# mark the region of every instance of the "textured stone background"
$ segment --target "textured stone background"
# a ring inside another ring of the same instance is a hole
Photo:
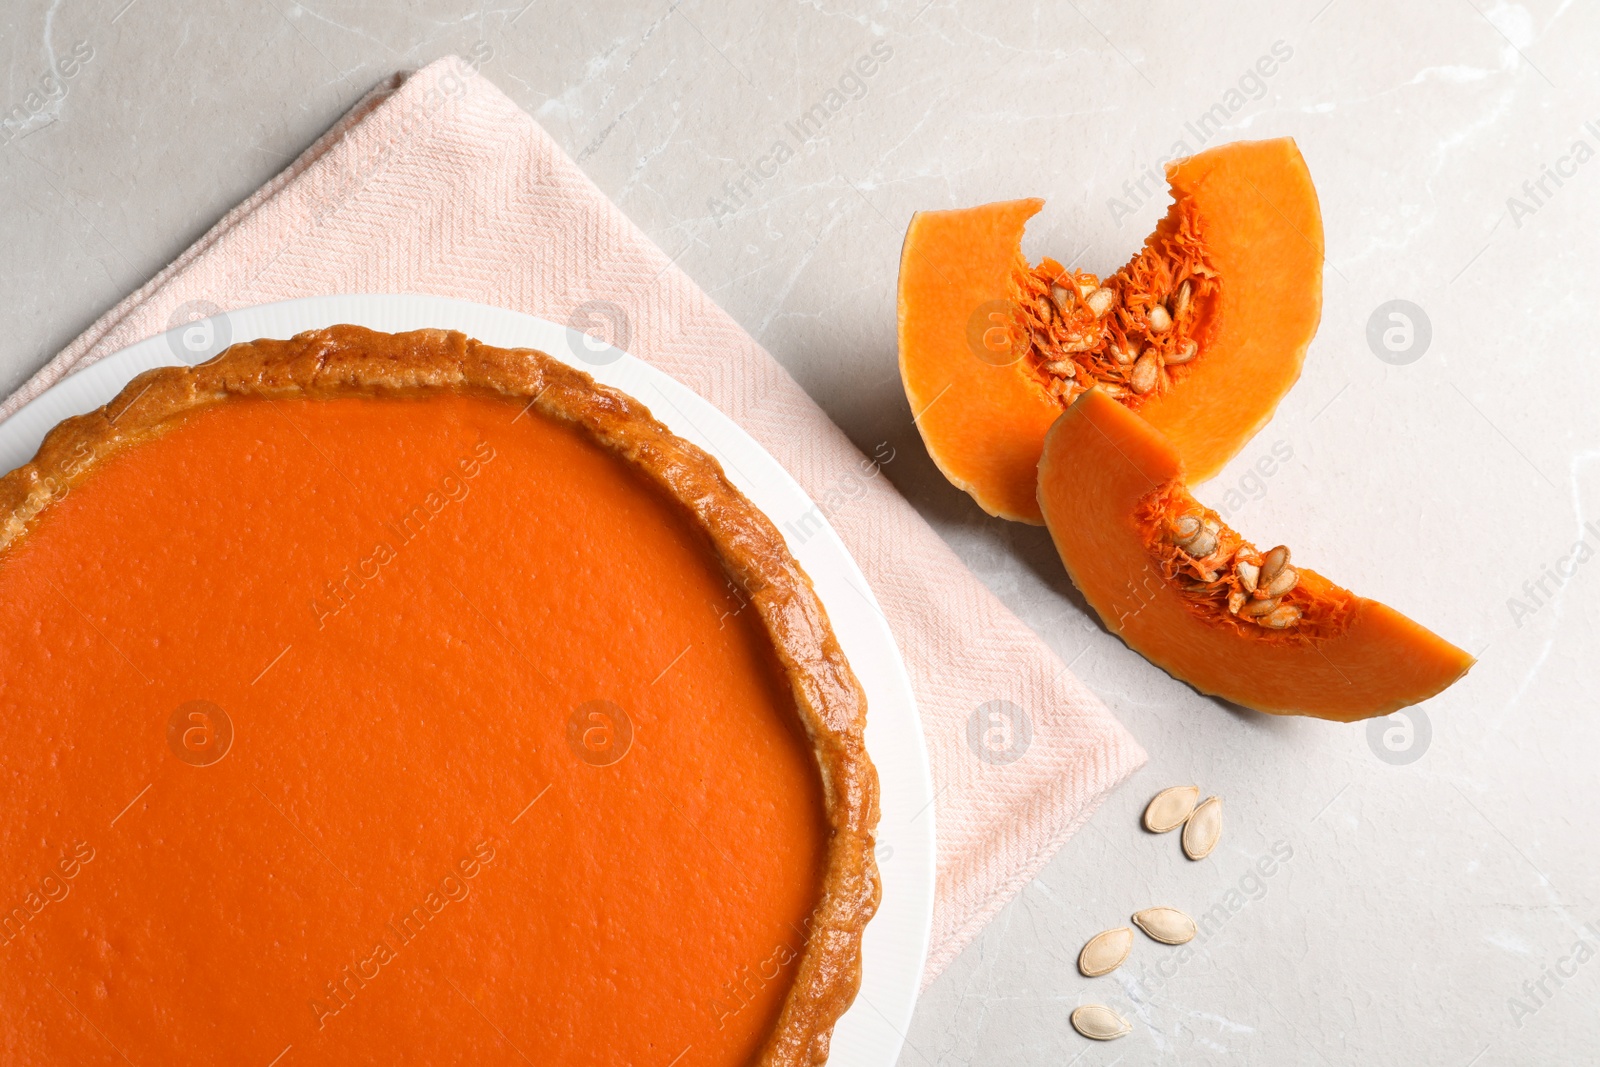
[[[1371,0],[1128,5],[1107,2],[862,5],[786,2],[570,5],[466,2],[15,0],[0,13],[0,221],[0,389],[8,390],[299,152],[381,77],[452,51],[487,55],[482,70],[539,120],[623,209],[786,365],[866,452],[891,441],[898,457],[885,471],[991,586],[1106,698],[1153,759],[924,996],[903,1064],[1544,1064],[1600,1061],[1600,956],[1573,957],[1579,939],[1600,951],[1595,604],[1600,497],[1600,373],[1594,337],[1600,139],[1599,8],[1570,1],[1447,0],[1404,7]],[[1188,125],[1219,105],[1226,124],[1207,141],[1294,134],[1319,182],[1328,240],[1324,320],[1300,384],[1238,460],[1200,494],[1259,542],[1292,544],[1298,560],[1401,608],[1482,657],[1468,679],[1412,717],[1368,728],[1266,718],[1217,705],[1148,666],[1086,616],[1041,531],[990,520],[936,475],[918,442],[895,375],[894,281],[901,236],[911,211],[1031,194],[1049,196],[1028,246],[1106,272],[1126,259],[1165,204],[1123,190],[1182,143],[1202,146]],[[1090,982],[1072,964],[1085,937],[1155,902],[1214,916],[1190,959],[1143,941],[1121,972]],[[1173,839],[1142,836],[1136,815],[1157,788],[1189,780],[1227,797],[1228,834],[1209,862],[1186,863]],[[1368,347],[1368,318],[1395,298],[1418,304],[1431,324],[1432,343],[1390,364]],[[1101,999],[1136,1021],[1134,1036],[1093,1047],[1066,1026],[1072,1006]],[[833,106],[823,127],[798,134],[789,126],[817,102]],[[871,78],[844,79],[860,56],[876,57]],[[75,72],[54,85],[40,80],[61,61]]]

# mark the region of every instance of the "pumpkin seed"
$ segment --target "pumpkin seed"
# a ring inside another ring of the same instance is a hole
[[[1260,580],[1263,585],[1268,585],[1289,562],[1289,551],[1286,546],[1280,545],[1270,550],[1262,559]]]
[[[1185,342],[1174,352],[1166,356],[1164,362],[1168,365],[1179,365],[1184,364],[1192,360],[1198,352],[1198,343],[1191,339]]]
[[[1076,376],[1076,365],[1070,361],[1052,361],[1045,364],[1045,369],[1051,373],[1061,376],[1071,378]]]
[[[1072,1026],[1082,1035],[1091,1039],[1103,1041],[1114,1040],[1132,1032],[1132,1027],[1126,1020],[1110,1008],[1096,1004],[1082,1005],[1074,1010],[1070,1017]]]
[[[1165,333],[1172,325],[1172,317],[1165,306],[1158,304],[1149,309],[1146,316],[1150,329],[1156,333]]]
[[[1035,303],[1039,317],[1044,323],[1049,324],[1054,317],[1054,306],[1050,300],[1042,294],[1036,298]]]
[[[1100,288],[1098,281],[1090,274],[1082,278],[1077,279],[1074,283],[1080,297],[1085,299],[1091,294]]]
[[[1152,833],[1165,833],[1178,828],[1188,819],[1198,801],[1200,792],[1197,786],[1169,787],[1158,793],[1148,804],[1143,816],[1143,826]]]
[[[1183,515],[1172,521],[1170,525],[1174,540],[1179,543],[1192,539],[1202,528],[1201,519],[1194,515]]]
[[[1281,604],[1267,615],[1256,619],[1258,624],[1269,629],[1280,630],[1294,626],[1301,619],[1301,611],[1293,605],[1287,604]]]
[[[1242,609],[1244,615],[1251,617],[1267,616],[1279,606],[1279,600],[1274,598],[1266,599],[1251,599]]]
[[[1190,280],[1185,280],[1180,286],[1172,300],[1172,314],[1175,319],[1183,316],[1189,305],[1192,294],[1192,286]]]
[[[1130,382],[1135,392],[1144,395],[1155,389],[1159,381],[1160,366],[1157,354],[1153,349],[1146,351],[1134,365],[1130,375]]]
[[[1248,600],[1248,596],[1243,590],[1234,590],[1229,593],[1228,598],[1228,611],[1236,616]]]
[[[1182,846],[1185,853],[1191,860],[1200,860],[1209,855],[1219,840],[1222,830],[1222,802],[1220,797],[1212,796],[1203,801],[1194,811],[1185,825],[1182,836]]]
[[[1246,592],[1253,592],[1257,589],[1260,571],[1259,566],[1246,560],[1236,559],[1234,569],[1240,580],[1241,585]]]
[[[1116,303],[1116,297],[1113,291],[1108,288],[1101,287],[1093,290],[1085,297],[1085,302],[1089,309],[1096,318],[1102,318]]]
[[[1083,974],[1089,977],[1097,977],[1113,971],[1127,959],[1132,947],[1132,931],[1126,926],[1103,931],[1089,940],[1080,952],[1078,964]]]
[[[1113,348],[1112,353],[1115,362],[1121,366],[1127,366],[1135,363],[1139,357],[1139,348],[1135,346],[1125,348],[1121,347]]]
[[[1271,580],[1261,586],[1261,591],[1270,597],[1281,597],[1295,588],[1298,583],[1298,572],[1293,568],[1285,565]]]
[[[1135,913],[1132,917],[1133,922],[1152,939],[1165,944],[1174,945],[1184,944],[1194,938],[1197,932],[1195,921],[1185,913],[1177,909],[1168,907],[1155,907]]]
[[[1217,548],[1220,529],[1214,521],[1206,520],[1202,525],[1201,531],[1182,547],[1195,559],[1202,559],[1210,556]]]
[[[1059,311],[1065,312],[1070,309],[1073,298],[1073,292],[1058,284],[1052,284],[1049,295]]]

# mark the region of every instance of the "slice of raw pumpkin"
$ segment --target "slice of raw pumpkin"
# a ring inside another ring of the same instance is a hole
[[[1038,472],[1038,500],[1056,547],[1072,579],[1109,629],[1153,663],[1204,692],[1262,712],[1308,715],[1346,722],[1381,715],[1433,696],[1462,676],[1474,662],[1471,656],[1382,603],[1356,595],[1293,563],[1283,545],[1262,553],[1189,495],[1178,449],[1140,417],[1096,388],[1080,396],[1048,432]]]
[[[902,251],[898,301],[900,370],[913,415],[933,459],[947,477],[994,516],[1042,523],[1035,496],[1035,473],[1045,433],[1063,409],[1092,384],[1137,410],[1175,443],[1198,481],[1215,474],[1270,417],[1279,400],[1295,381],[1320,318],[1323,235],[1317,196],[1305,163],[1292,139],[1230,143],[1167,166],[1174,203],[1136,256],[1105,281],[1047,258],[1031,267],[1019,249],[1025,222],[1044,205],[1039,198],[997,203],[969,209],[919,212],[910,223]]]

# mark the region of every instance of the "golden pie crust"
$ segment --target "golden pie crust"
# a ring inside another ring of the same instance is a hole
[[[17,544],[45,508],[92,474],[99,460],[161,433],[182,414],[242,397],[322,399],[358,396],[419,397],[448,392],[526,399],[532,409],[553,420],[577,427],[594,443],[628,463],[682,507],[708,538],[725,571],[755,606],[788,682],[820,774],[829,838],[819,901],[792,982],[775,1024],[754,1062],[775,1067],[822,1064],[827,1059],[832,1028],[859,991],[862,934],[881,897],[873,843],[880,810],[877,775],[864,747],[865,696],[840,647],[810,582],[770,520],[730,483],[716,459],[669,431],[638,401],[541,352],[488,346],[457,332],[432,330],[387,334],[341,324],[280,340],[245,342],[196,367],[163,367],[140,374],[105,407],[64,421],[47,435],[33,461],[0,478],[0,554]]]

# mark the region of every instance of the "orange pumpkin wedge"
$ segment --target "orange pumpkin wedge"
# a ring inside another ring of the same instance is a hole
[[[1463,676],[1474,658],[1382,603],[1360,597],[1291,562],[1286,547],[1260,552],[1189,495],[1178,449],[1147,422],[1097,389],[1082,394],[1048,432],[1038,472],[1038,500],[1056,547],[1073,581],[1110,630],[1157,666],[1202,691],[1257,711],[1351,721],[1382,715],[1433,696]]]
[[[1285,139],[1227,144],[1166,166],[1174,203],[1136,256],[1105,281],[1047,258],[1031,267],[1019,249],[1023,228],[1044,202],[1031,198],[959,210],[917,212],[910,223],[902,251],[898,299],[900,371],[913,415],[933,459],[947,477],[993,515],[1039,524],[1034,476],[1046,433],[1065,407],[1093,384],[1139,412],[1179,448],[1197,481],[1212,476],[1269,420],[1278,402],[1296,380],[1320,318],[1323,235],[1319,205],[1309,172],[1293,140]]]

